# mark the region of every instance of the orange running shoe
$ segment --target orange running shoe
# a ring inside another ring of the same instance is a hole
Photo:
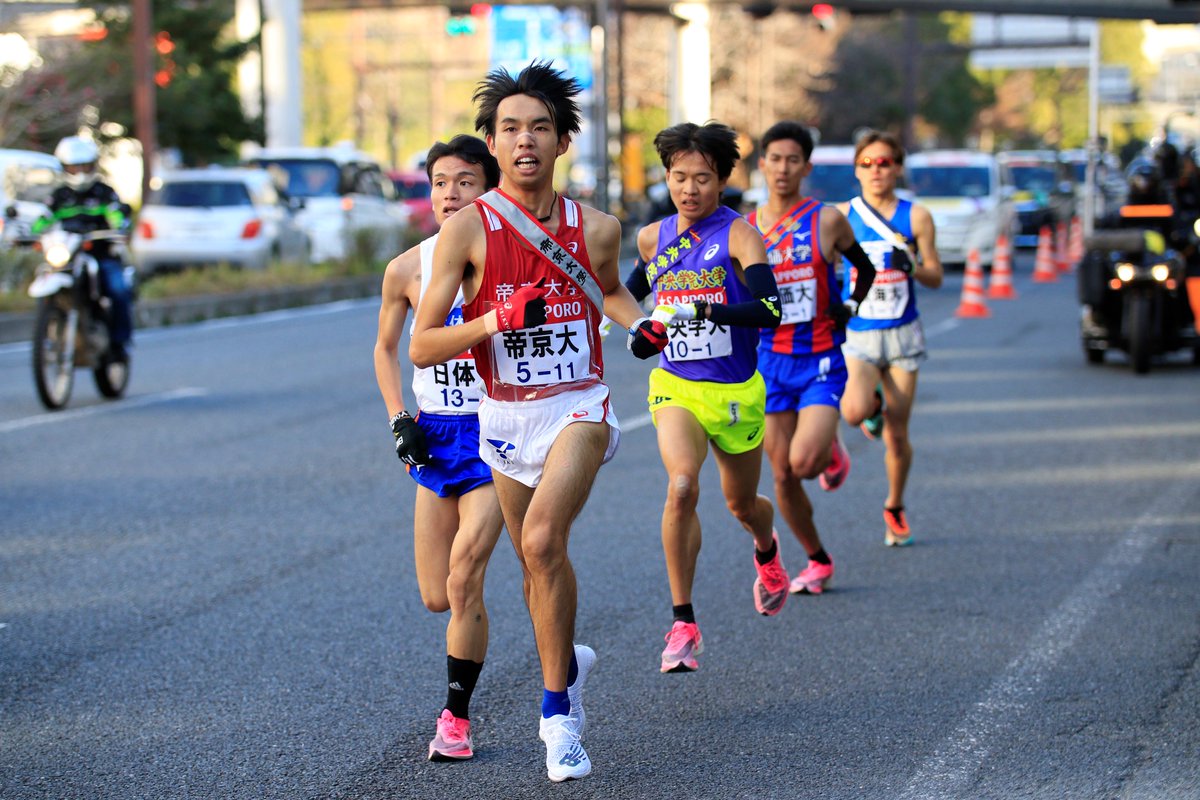
[[[885,523],[885,546],[909,546],[912,542],[912,534],[906,519],[903,507],[891,509],[884,509],[883,515]]]

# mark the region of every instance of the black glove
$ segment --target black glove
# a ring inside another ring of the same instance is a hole
[[[911,274],[913,270],[914,266],[906,250],[899,248],[893,248],[890,264],[890,268],[898,270],[906,274]]]
[[[394,415],[390,421],[391,427],[395,440],[395,447],[397,455],[403,463],[414,466],[423,466],[429,461],[429,454],[424,433],[417,423],[405,410]]]
[[[857,313],[858,303],[851,298],[841,303],[832,303],[829,307],[829,314],[832,318],[838,331],[843,333],[846,329],[849,319]]]
[[[646,317],[638,321],[628,330],[629,336],[626,347],[639,359],[648,359],[662,352],[668,342],[666,326],[662,322]]]

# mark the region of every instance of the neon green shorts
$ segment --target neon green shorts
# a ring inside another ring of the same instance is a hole
[[[709,439],[721,450],[730,454],[738,454],[749,451],[759,446],[763,441],[766,394],[764,380],[757,371],[744,383],[731,384],[683,379],[661,368],[654,368],[650,374],[648,404],[657,427],[655,412],[662,408],[677,407],[685,409],[692,413],[701,425]]]

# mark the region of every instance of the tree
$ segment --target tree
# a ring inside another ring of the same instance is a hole
[[[910,43],[905,41],[905,25],[898,25],[892,17],[858,16],[849,32],[840,40],[827,76],[829,87],[812,89],[821,106],[821,129],[827,141],[849,141],[856,129],[866,126],[900,132],[905,126],[907,114],[905,76]],[[916,59],[916,84],[913,88],[918,116],[925,127],[932,129],[940,143],[960,145],[975,126],[979,112],[993,101],[991,90],[973,76],[967,67],[967,50],[954,44],[952,35],[955,19],[923,14],[918,19],[918,37],[911,50]]]
[[[160,52],[158,69],[167,73],[157,87],[157,138],[160,148],[177,148],[186,164],[200,164],[233,160],[242,141],[263,141],[262,119],[246,117],[234,88],[237,64],[248,51],[257,47],[257,41],[239,41],[227,34],[234,14],[234,0],[178,2],[171,0],[152,0],[154,30],[167,33],[173,48],[166,54]],[[104,52],[120,67],[112,79],[122,89],[100,110],[103,118],[133,130],[131,35],[132,22],[126,4],[93,3],[110,35],[93,46]]]
[[[158,54],[165,79],[157,88],[157,139],[160,147],[177,148],[186,164],[233,161],[243,140],[263,140],[262,119],[246,117],[233,87],[237,61],[258,43],[235,41],[227,36],[234,10],[232,0],[175,3],[170,0],[153,0],[154,28],[169,35],[170,52]],[[104,35],[79,42],[40,68],[23,73],[14,82],[15,93],[6,92],[1,110],[6,130],[12,130],[11,121],[26,119],[36,121],[36,138],[27,138],[41,150],[51,149],[59,137],[75,132],[83,124],[91,125],[102,139],[115,132],[128,136],[133,130],[133,89],[131,20],[127,4],[93,3]]]

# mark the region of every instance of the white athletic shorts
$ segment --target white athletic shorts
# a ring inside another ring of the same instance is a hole
[[[871,364],[883,371],[893,366],[908,372],[916,372],[921,364],[927,357],[922,323],[919,318],[898,327],[862,331],[846,330],[846,341],[842,347],[843,355]]]
[[[547,455],[559,433],[574,422],[606,422],[609,427],[609,441],[602,463],[606,463],[615,455],[620,437],[619,423],[611,407],[607,385],[598,383],[583,390],[568,391],[550,397],[529,401],[500,401],[485,397],[479,405],[478,414],[480,429],[480,455],[484,462],[498,472],[532,488],[540,482]]]

